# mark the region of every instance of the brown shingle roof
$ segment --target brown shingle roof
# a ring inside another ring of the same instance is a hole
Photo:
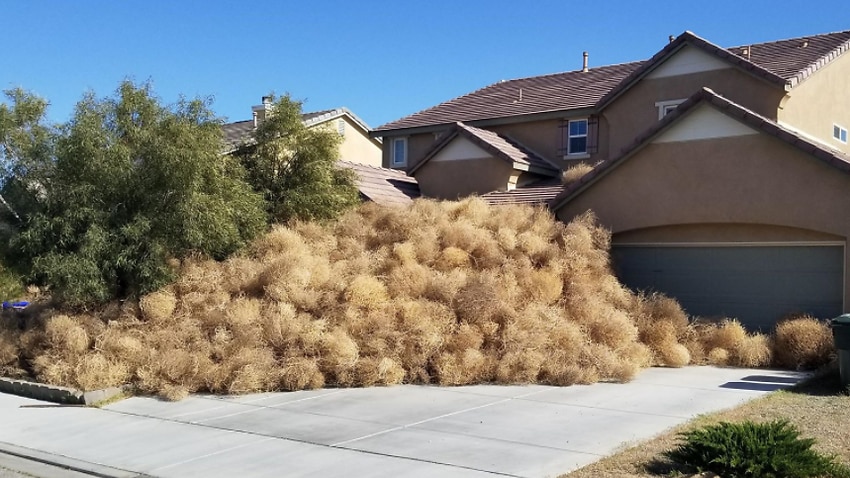
[[[829,33],[729,48],[727,50],[743,57],[769,71],[785,79],[792,87],[800,82],[850,48],[850,30],[839,32]]]
[[[513,190],[507,191],[496,191],[485,194],[480,197],[490,205],[516,204],[541,205],[548,205],[550,201],[556,197],[563,189],[560,178],[548,178],[523,187],[519,187]]]
[[[419,187],[415,179],[400,171],[344,161],[339,161],[338,164],[342,167],[353,170],[357,175],[358,188],[363,199],[369,200],[381,205],[403,205],[410,204],[413,199],[420,197]]]
[[[454,139],[459,136],[466,138],[492,155],[509,163],[516,169],[532,171],[537,173],[553,175],[558,172],[559,168],[508,136],[495,133],[491,131],[467,125],[461,122],[456,122],[444,139],[435,145],[426,155],[423,159],[409,170],[408,174],[412,174],[431,159]]]
[[[791,88],[850,48],[850,31],[832,33],[729,48],[720,47],[686,30],[680,35],[627,77],[600,100],[597,107],[603,108],[685,45],[691,45],[698,48],[773,84],[785,88]]]
[[[592,68],[588,72],[576,71],[502,81],[376,128],[376,132],[458,122],[467,122],[477,120],[592,107],[606,93],[643,62],[630,63]]]
[[[448,124],[460,121],[467,122],[560,111],[602,107],[657,65],[662,59],[687,43],[700,48],[780,87],[793,87],[843,53],[850,49],[850,31],[845,31],[749,45],[747,54],[742,47],[722,48],[690,32],[685,32],[647,61],[643,61],[591,68],[588,72],[574,71],[505,81],[494,84],[378,127],[374,131],[379,132]]]
[[[727,115],[757,130],[775,137],[802,151],[811,155],[845,173],[850,173],[850,157],[839,151],[830,149],[824,145],[817,143],[795,131],[780,125],[738,104],[731,101],[707,88],[702,88],[652,127],[638,137],[617,157],[601,162],[585,176],[565,187],[550,204],[555,211],[637,152],[699,104],[705,102]]]

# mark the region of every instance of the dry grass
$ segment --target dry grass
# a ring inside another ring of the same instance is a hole
[[[579,470],[562,476],[562,478],[627,478],[673,476],[690,476],[688,470],[678,470],[671,464],[659,459],[662,453],[676,447],[679,433],[723,421],[748,421],[761,422],[779,419],[787,419],[801,430],[802,436],[816,439],[815,449],[822,453],[835,455],[843,464],[850,464],[850,449],[846,446],[850,438],[850,414],[845,412],[850,405],[850,396],[842,391],[835,369],[823,376],[790,391],[776,392],[733,409],[702,416],[688,423],[672,429],[655,438],[631,447]]]
[[[0,328],[0,365],[5,373],[30,374],[41,381],[90,389],[130,382],[142,390],[176,400],[191,392],[240,393],[269,390],[295,390],[331,386],[389,385],[402,382],[453,385],[487,382],[568,384],[631,380],[641,368],[653,365],[677,367],[692,363],[757,366],[770,364],[774,344],[786,350],[776,355],[795,367],[816,365],[832,352],[820,346],[823,333],[808,320],[784,323],[782,337],[749,336],[736,321],[713,324],[691,323],[676,301],[660,295],[636,295],[618,283],[609,266],[610,234],[588,214],[566,224],[558,223],[545,209],[520,206],[490,207],[477,198],[457,202],[415,201],[407,210],[366,204],[333,223],[277,225],[239,256],[220,262],[195,257],[176,263],[181,276],[174,284],[134,301],[113,304],[89,314],[71,315],[46,310],[19,327]]]
[[[828,322],[818,320],[808,316],[804,316],[780,322],[775,330],[776,356],[777,365],[794,369],[799,368],[808,368],[822,363],[829,359],[834,350],[832,333]]]

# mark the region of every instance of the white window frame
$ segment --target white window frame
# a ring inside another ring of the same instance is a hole
[[[408,148],[408,137],[397,137],[392,139],[391,143],[390,156],[390,166],[394,167],[403,166],[407,166]],[[397,161],[396,154],[396,144],[400,141],[403,145],[403,157],[401,161]]]
[[[847,139],[848,133],[847,129],[840,125],[833,123],[833,139],[834,139],[844,144],[847,144]]]
[[[577,118],[573,119],[569,119],[567,122],[565,134],[566,152],[566,157],[570,159],[580,159],[589,157],[589,141],[590,125],[589,118]],[[576,152],[570,151],[571,139],[585,137],[585,147],[583,151]],[[585,134],[571,135],[570,125],[576,122],[585,122]]]
[[[682,103],[687,99],[676,99],[674,100],[668,100],[655,102],[655,105],[658,110],[658,119],[661,120],[668,114],[674,110]]]

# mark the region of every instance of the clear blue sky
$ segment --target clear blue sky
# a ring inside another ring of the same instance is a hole
[[[168,104],[180,96],[213,96],[213,110],[232,121],[251,118],[251,108],[270,90],[306,100],[305,111],[347,106],[374,127],[500,80],[579,69],[583,50],[589,50],[591,67],[648,58],[665,45],[668,36],[688,30],[724,47],[850,29],[850,5],[846,0],[804,1],[761,0],[661,1],[486,0],[372,1],[175,0],[75,1],[0,0],[0,88],[22,87],[50,100],[50,120],[66,121],[83,93],[91,89],[101,96],[111,95],[122,79],[151,80],[156,93]]]

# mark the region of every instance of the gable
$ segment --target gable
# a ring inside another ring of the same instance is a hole
[[[449,144],[444,147],[435,155],[429,161],[448,161],[465,160],[487,158],[492,156],[491,154],[473,143],[465,137],[457,136]]]
[[[689,46],[685,46],[652,70],[645,78],[662,78],[722,69],[730,68],[733,66],[728,62],[723,60],[700,49]]]
[[[693,111],[679,121],[675,123],[652,141],[654,143],[663,143],[689,141],[718,138],[741,136],[758,134],[757,131],[726,115],[714,108],[703,103]]]

